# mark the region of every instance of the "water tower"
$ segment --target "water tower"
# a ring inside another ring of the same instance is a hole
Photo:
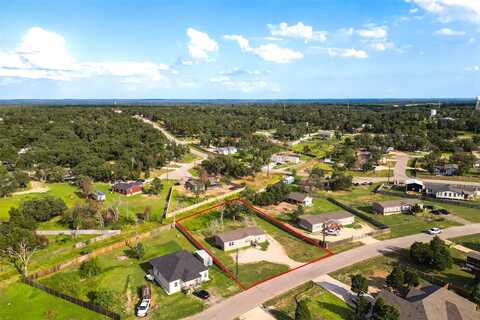
[[[480,111],[480,96],[477,96],[476,105],[475,109],[476,111]]]
[[[435,109],[431,109],[430,113],[430,117],[432,118],[436,116],[437,114],[437,110]]]

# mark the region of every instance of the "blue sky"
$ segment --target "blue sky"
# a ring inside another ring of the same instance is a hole
[[[182,0],[170,1],[74,1],[18,0],[0,4],[0,99],[21,98],[273,98],[335,98],[472,97],[480,95],[480,0],[344,0],[186,1]]]

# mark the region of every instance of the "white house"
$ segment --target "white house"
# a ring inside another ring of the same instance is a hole
[[[278,164],[291,163],[297,164],[300,163],[300,158],[299,156],[295,154],[285,153],[279,153],[271,156],[271,161]]]
[[[289,202],[302,205],[306,207],[311,206],[313,203],[313,199],[305,193],[295,192],[293,192],[288,195],[287,200]]]
[[[295,180],[296,179],[292,176],[284,176],[282,181],[283,181],[284,184],[292,184]]]
[[[480,196],[480,188],[475,186],[465,185],[443,184],[432,183],[425,186],[425,191],[427,195],[437,198],[441,199],[456,200],[473,200]]]
[[[339,211],[335,212],[324,213],[315,215],[303,215],[299,217],[298,224],[301,227],[313,233],[323,231],[323,227],[325,223],[336,223],[344,226],[353,224],[355,220],[353,215],[346,211]]]
[[[93,200],[100,201],[105,201],[106,199],[106,194],[104,192],[98,191],[94,191],[96,192],[93,192],[91,196]]]
[[[227,251],[246,247],[261,243],[267,241],[266,235],[264,231],[256,227],[246,227],[248,228],[237,229],[225,232],[215,235],[214,239],[217,246],[225,251]]]
[[[229,147],[217,147],[215,150],[216,153],[224,155],[232,155],[238,152],[238,150],[237,148],[232,146],[227,146]]]
[[[418,199],[403,199],[401,200],[396,200],[380,202],[376,202],[372,203],[372,207],[375,212],[384,215],[388,215],[411,212],[414,207],[418,206],[423,209],[423,203]]]
[[[203,283],[209,280],[208,268],[197,258],[192,254],[184,250],[176,252],[152,259],[149,262],[152,268],[151,273],[154,278],[156,283],[162,287],[168,295],[179,292],[182,290],[187,290],[194,289]]]

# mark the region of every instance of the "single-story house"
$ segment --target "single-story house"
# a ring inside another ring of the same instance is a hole
[[[467,254],[465,266],[470,269],[477,272],[480,272],[480,253],[476,252],[477,251],[473,251]]]
[[[106,194],[104,192],[98,191],[96,191],[91,194],[91,198],[96,201],[105,201],[106,199]]]
[[[219,180],[214,177],[209,177],[208,180],[208,186],[211,187],[216,187],[221,186],[221,184]]]
[[[387,215],[402,213],[407,213],[412,211],[415,206],[420,206],[423,210],[423,204],[421,200],[417,199],[403,199],[399,200],[395,200],[380,202],[376,202],[372,203],[372,207],[375,212],[380,214]]]
[[[247,227],[245,228],[237,229],[221,233],[214,236],[214,241],[217,246],[225,251],[246,247],[267,241],[266,235],[264,231],[256,227]]]
[[[271,156],[271,161],[278,164],[291,163],[297,164],[300,163],[300,156],[296,155],[298,154],[286,153],[279,153]]]
[[[185,183],[185,188],[190,191],[195,193],[196,192],[202,192],[206,190],[205,185],[204,183],[197,179],[190,178],[192,179],[188,179]]]
[[[438,176],[454,176],[457,172],[459,168],[460,167],[456,164],[445,164],[447,165],[435,166],[434,169],[434,174]]]
[[[192,289],[200,285],[204,282],[209,280],[208,268],[197,258],[189,252],[183,250],[155,258],[149,261],[150,265],[152,268],[151,273],[154,277],[156,283],[162,287],[168,295],[185,290]]]
[[[370,160],[372,156],[370,152],[365,150],[361,150],[356,153],[356,160],[352,168],[352,170],[357,171],[361,171],[363,170],[363,166]]]
[[[215,150],[216,153],[224,155],[232,155],[238,152],[238,150],[237,148],[232,146],[227,146],[229,147],[217,147]]]
[[[335,132],[330,130],[320,130],[315,134],[317,135],[324,139],[330,139],[334,137]]]
[[[112,186],[112,190],[114,191],[122,194],[128,196],[134,195],[142,192],[143,188],[143,183],[137,181],[135,182],[121,182],[117,183]]]
[[[303,228],[313,233],[322,231],[325,223],[336,223],[344,226],[353,224],[355,219],[353,215],[346,211],[338,211],[334,212],[323,213],[316,215],[303,215],[299,217],[298,221],[298,225]]]
[[[425,188],[425,184],[420,180],[416,179],[407,179],[405,183],[407,192],[412,192],[421,193],[423,192]]]
[[[296,179],[292,176],[284,176],[282,181],[283,181],[284,184],[292,184],[295,180]]]
[[[295,192],[291,192],[287,197],[287,201],[292,203],[299,204],[300,204],[306,207],[311,206],[313,203],[313,199],[305,193]]]
[[[480,187],[468,185],[442,184],[438,183],[433,183],[425,185],[425,193],[429,196],[434,197],[439,199],[458,200],[473,200],[480,196]]]
[[[392,292],[385,290],[380,291],[376,298],[382,298],[386,304],[391,305],[398,309],[400,315],[399,320],[469,320],[480,319],[480,312],[476,309],[476,305],[472,302],[456,294],[455,292],[448,290],[447,286],[441,287],[434,285],[430,285],[420,288],[411,288],[404,297],[400,297]]]

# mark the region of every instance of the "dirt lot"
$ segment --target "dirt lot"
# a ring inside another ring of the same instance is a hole
[[[253,247],[242,250],[239,251],[239,264],[253,263],[261,261],[265,261],[275,263],[288,265],[290,268],[294,268],[304,264],[289,258],[282,245],[272,237],[268,235],[267,238],[269,243],[268,247],[265,251],[260,249],[260,247]],[[232,253],[231,255],[233,259],[236,259],[236,253]]]
[[[270,215],[275,217],[279,215],[280,214],[285,214],[293,211],[297,209],[297,205],[285,202],[282,202],[277,205],[264,206],[260,208]]]
[[[359,239],[363,237],[370,232],[375,231],[375,229],[369,225],[365,223],[357,223],[362,227],[357,229],[350,227],[344,227],[338,236],[326,236],[326,241],[330,242],[334,242],[346,239],[351,239],[352,237],[355,239]],[[312,234],[300,228],[293,227],[298,231],[311,238],[323,240],[323,234],[319,233]]]

